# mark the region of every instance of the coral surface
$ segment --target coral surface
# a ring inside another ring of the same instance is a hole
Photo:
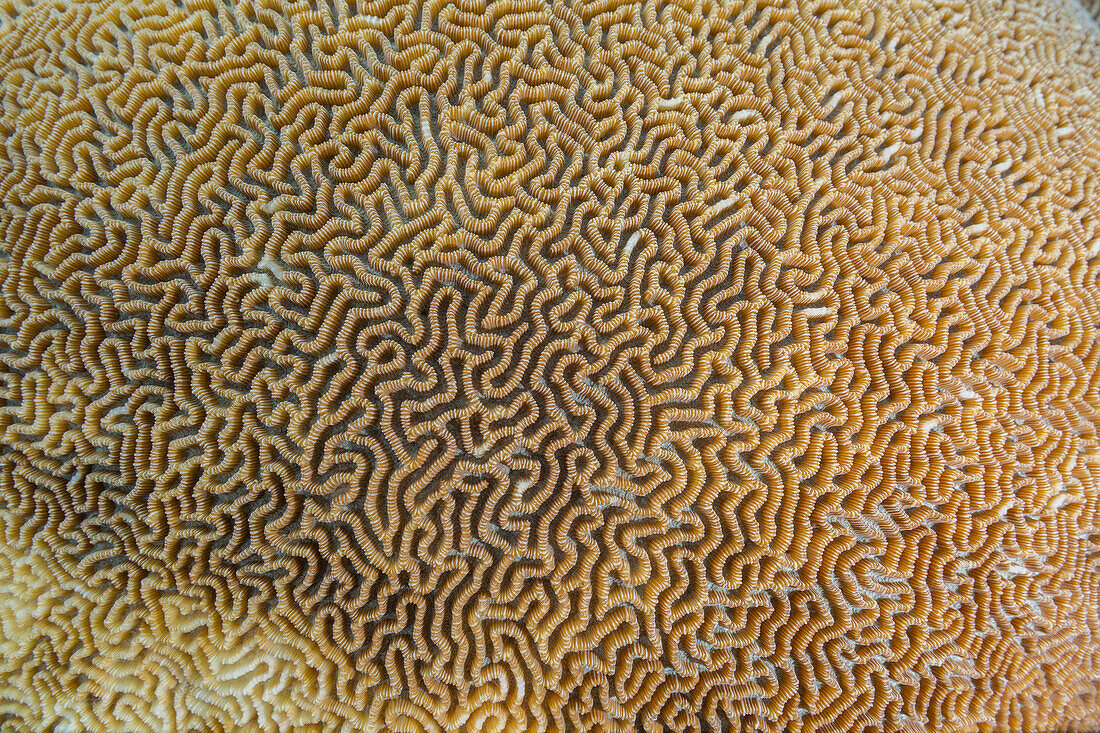
[[[1086,0],[1,0],[0,5],[0,731],[918,731],[1100,730],[1100,30]]]

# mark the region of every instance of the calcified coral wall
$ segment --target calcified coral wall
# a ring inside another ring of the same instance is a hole
[[[447,730],[1083,730],[1100,728],[1100,28],[1079,2],[541,2],[537,0],[328,3],[7,2],[0,13],[0,729],[6,731]]]

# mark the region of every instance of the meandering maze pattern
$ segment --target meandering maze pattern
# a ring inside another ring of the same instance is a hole
[[[332,3],[9,2],[1,31],[0,502],[2,561],[0,728],[15,730],[371,729],[744,730],[1086,729],[1100,725],[1099,310],[1100,33],[1073,3],[535,2],[530,0]]]

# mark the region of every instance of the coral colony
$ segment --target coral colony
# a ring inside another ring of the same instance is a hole
[[[1100,730],[1100,26],[1081,0],[315,0],[0,0],[0,731],[366,731],[1063,732]]]

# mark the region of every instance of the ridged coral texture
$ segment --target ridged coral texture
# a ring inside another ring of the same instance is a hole
[[[1032,732],[1100,730],[1100,29],[1087,0],[0,0],[0,731],[410,731]]]

